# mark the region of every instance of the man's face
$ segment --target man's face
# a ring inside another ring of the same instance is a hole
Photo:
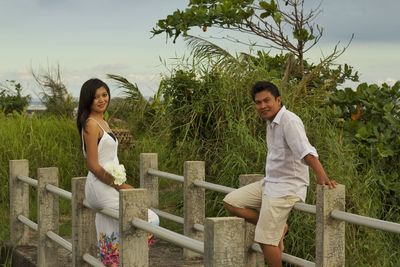
[[[255,96],[255,101],[256,109],[260,116],[265,120],[267,120],[272,121],[281,108],[281,100],[280,96],[276,97],[274,97],[269,91],[263,90],[265,91],[258,92]]]

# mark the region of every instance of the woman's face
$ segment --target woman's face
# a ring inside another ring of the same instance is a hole
[[[108,106],[109,100],[109,96],[107,91],[106,88],[102,87],[101,87],[96,90],[95,96],[92,103],[91,107],[91,111],[93,112],[100,113],[104,113],[106,110]]]

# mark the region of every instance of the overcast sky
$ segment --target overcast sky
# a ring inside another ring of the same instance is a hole
[[[64,82],[74,96],[78,95],[82,83],[92,77],[98,77],[105,80],[115,87],[106,77],[107,73],[121,75],[136,83],[145,95],[153,95],[157,89],[160,75],[169,73],[160,61],[160,58],[170,64],[174,62],[173,58],[183,56],[185,52],[184,42],[179,39],[175,45],[170,40],[166,43],[164,35],[151,38],[151,31],[158,19],[164,18],[174,10],[185,8],[189,0],[0,0],[0,83],[13,79],[21,83],[25,89],[24,93],[39,93],[31,74],[32,68],[36,73],[59,64]],[[400,79],[400,20],[398,16],[400,0],[336,0],[326,0],[321,5],[322,11],[317,21],[324,29],[324,36],[319,45],[305,56],[315,62],[321,57],[322,53],[326,54],[331,51],[336,43],[346,44],[354,32],[355,36],[347,52],[340,58],[338,63],[348,63],[361,73],[361,81],[372,83],[393,82]],[[226,44],[227,49],[232,49],[233,44]],[[306,0],[307,5],[318,1]]]

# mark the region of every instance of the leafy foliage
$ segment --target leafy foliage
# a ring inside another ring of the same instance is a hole
[[[121,76],[113,74],[108,74],[107,77],[117,82],[119,88],[123,89],[124,90],[123,92],[128,96],[126,97],[128,100],[139,101],[144,101],[144,98],[139,89],[137,85],[130,82],[125,78]]]
[[[156,122],[154,114],[159,107],[160,109],[160,96],[158,93],[148,100],[142,95],[142,94],[136,83],[132,83],[127,79],[121,76],[112,74],[108,74],[107,76],[117,83],[118,88],[123,90],[126,97],[120,98],[113,98],[110,104],[109,109],[111,115],[109,119],[112,126],[115,127],[122,127],[131,129],[132,132],[139,134],[150,129],[155,132],[160,128],[158,124],[163,124],[166,122],[164,118]]]
[[[379,189],[383,212],[380,216],[389,220],[399,220],[396,214],[400,214],[400,188],[399,183],[400,139],[400,81],[391,86],[384,84],[381,86],[374,84],[369,85],[365,83],[360,84],[355,91],[347,87],[345,90],[334,90],[330,98],[330,103],[333,105],[336,119],[340,122],[346,139],[357,147],[358,155],[360,162],[358,166],[359,172],[364,172],[370,168],[375,170],[376,175],[375,180],[376,182],[375,187]]]
[[[255,55],[241,54],[235,57],[207,41],[190,37],[194,60],[189,64],[179,63],[170,76],[164,77],[160,85],[160,91],[163,97],[158,110],[153,114],[154,121],[170,122],[159,125],[157,134],[147,131],[145,144],[139,144],[138,149],[144,152],[149,152],[145,147],[152,140],[159,140],[159,147],[151,147],[159,152],[161,169],[175,173],[182,173],[182,163],[186,160],[204,160],[206,164],[206,177],[208,181],[235,187],[239,184],[237,177],[244,173],[263,173],[265,161],[265,124],[256,116],[249,92],[250,86],[257,80],[270,80],[280,86],[284,104],[303,119],[311,143],[317,147],[322,162],[329,175],[346,186],[346,204],[348,212],[394,221],[399,221],[398,200],[398,179],[395,172],[391,173],[377,169],[375,165],[364,164],[364,156],[358,152],[358,145],[349,135],[345,135],[342,120],[335,119],[338,115],[337,106],[327,105],[327,99],[339,92],[336,88],[346,80],[358,81],[358,75],[349,65],[337,66],[332,68],[330,64],[335,55],[315,65],[305,62],[305,75],[297,77],[293,76],[284,81],[292,55],[280,55],[273,57],[261,51]],[[346,258],[350,266],[376,265],[390,266],[398,262],[392,258],[400,253],[399,249],[382,254],[379,248],[386,247],[394,248],[399,239],[388,234],[374,233],[353,225],[348,225],[346,231],[347,238],[346,249],[351,256]],[[313,219],[303,214],[294,213],[290,220],[290,224],[295,233],[287,244],[290,254],[311,260],[315,250],[313,236],[315,230]],[[219,194],[209,193],[207,197],[207,216],[223,215],[224,211],[220,205],[222,198]],[[315,203],[315,182],[312,178],[307,198],[309,203]],[[175,207],[181,207],[181,202],[177,201],[174,207],[174,212],[182,212]],[[384,263],[376,261],[378,254]],[[393,170],[398,169],[398,165],[393,164]],[[181,191],[177,188],[176,195]]]
[[[264,173],[265,155],[265,124],[255,113],[249,90],[254,81],[269,80],[280,86],[284,105],[301,117],[305,125],[310,142],[317,147],[321,160],[329,175],[346,186],[346,209],[350,212],[397,222],[400,218],[399,183],[399,82],[392,87],[361,84],[356,91],[336,89],[347,79],[358,81],[358,74],[348,65],[332,67],[331,63],[341,54],[335,52],[316,65],[303,61],[302,69],[296,70],[299,66],[294,56],[299,57],[295,52],[273,56],[260,50],[256,55],[242,54],[235,56],[207,41],[199,38],[188,37],[194,53],[190,64],[179,62],[169,75],[163,76],[158,93],[150,101],[140,100],[139,89],[135,84],[120,76],[110,76],[133,97],[117,102],[120,118],[124,119],[137,138],[134,149],[128,153],[121,153],[120,158],[130,173],[137,177],[139,172],[139,152],[157,152],[159,156],[159,169],[174,173],[182,173],[183,162],[189,160],[205,160],[207,181],[234,187],[238,185],[238,175],[248,173]],[[154,34],[166,32],[169,38],[184,35],[194,26],[200,26],[205,30],[213,25],[221,28],[238,30],[244,32],[243,24],[264,27],[284,25],[286,8],[281,8],[277,1],[252,1],[192,0],[185,11],[177,11],[165,20],[160,20]],[[14,124],[8,120],[0,120],[5,126],[0,129],[14,129],[12,134],[4,132],[6,142],[2,156],[16,158],[37,154],[39,144],[43,143],[48,154],[34,157],[35,161],[49,163],[57,161],[69,178],[71,172],[83,169],[79,164],[73,168],[60,159],[71,155],[76,158],[77,148],[64,136],[56,140],[57,144],[47,143],[58,129],[62,133],[74,133],[52,121],[40,128],[35,120],[30,124],[22,117],[17,117]],[[360,226],[346,224],[346,263],[350,266],[399,266],[400,236],[369,230]],[[285,246],[288,253],[310,260],[314,260],[315,248],[315,217],[295,211],[290,218],[290,232]],[[161,180],[161,190],[166,192],[159,204],[169,212],[182,214],[181,187]],[[307,26],[294,28],[287,36],[292,41],[312,44],[318,37]],[[220,194],[207,192],[207,216],[225,215]],[[307,203],[315,203],[315,180],[311,177]],[[21,139],[28,137],[30,146],[21,146]],[[285,1],[289,5],[297,3],[302,7],[303,1]],[[10,150],[9,143],[18,148]],[[72,150],[66,154],[64,147]],[[68,125],[74,122],[64,122]]]
[[[178,10],[164,19],[159,20],[151,32],[155,35],[166,33],[167,38],[174,38],[174,42],[181,34],[187,36],[192,27],[200,27],[204,31],[213,26],[220,28],[257,36],[268,41],[260,46],[286,51],[294,54],[299,60],[302,65],[303,54],[310,49],[318,42],[322,35],[323,29],[313,23],[319,12],[318,10],[311,10],[306,14],[304,10],[304,0],[266,1],[243,0],[239,1],[211,0],[192,0],[184,11]]]
[[[22,113],[26,109],[29,104],[30,99],[30,95],[22,96],[22,92],[23,88],[22,88],[21,84],[13,80],[7,82],[7,84],[0,86],[0,111],[6,114],[13,113],[13,112]]]
[[[369,85],[365,83],[360,84],[355,91],[349,88],[342,90],[335,89],[330,98],[331,103],[335,105],[337,117],[341,119],[345,132],[358,147],[360,156],[368,162],[386,162],[386,172],[395,167],[395,163],[399,161],[400,149],[400,81],[392,86],[384,84],[380,87],[375,84]]]

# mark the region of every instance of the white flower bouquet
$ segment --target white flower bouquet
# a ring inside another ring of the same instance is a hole
[[[116,164],[112,162],[105,164],[105,170],[109,173],[114,177],[114,183],[115,185],[119,185],[123,184],[126,180],[126,171],[124,165],[120,164]]]

